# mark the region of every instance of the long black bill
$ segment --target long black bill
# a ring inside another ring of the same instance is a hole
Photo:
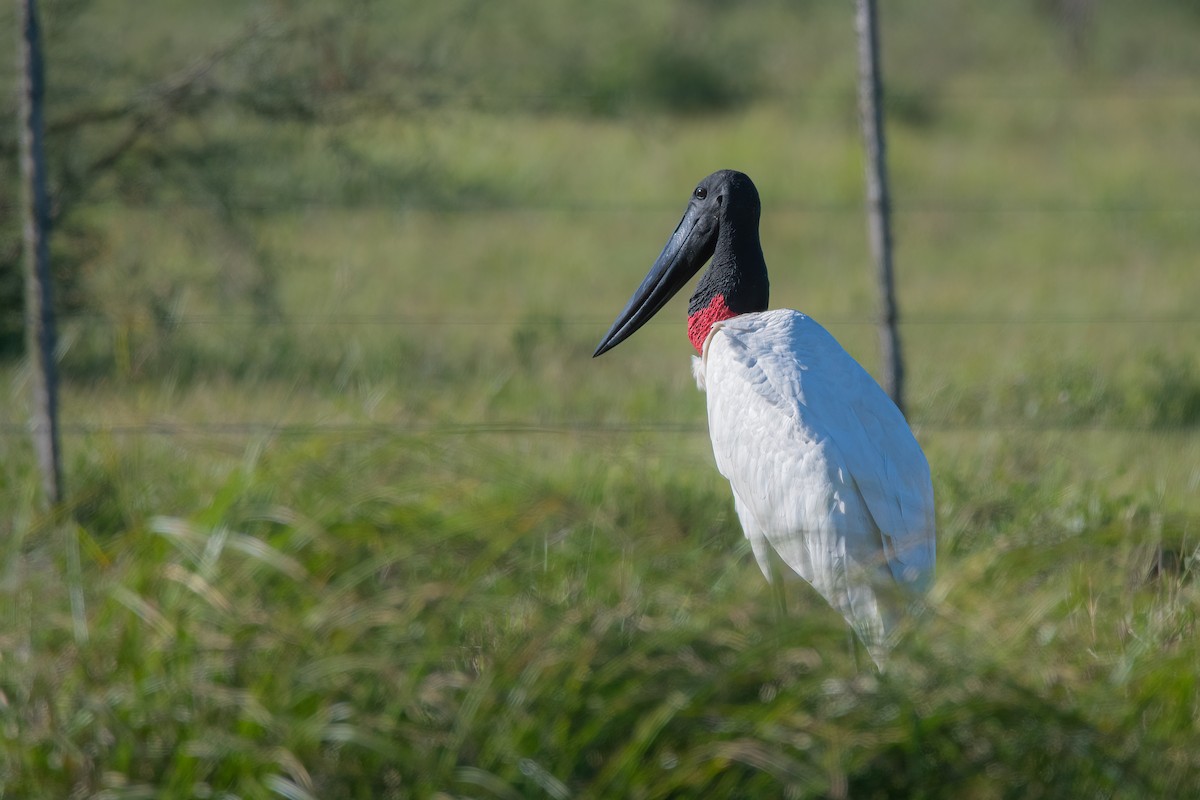
[[[597,357],[619,344],[643,326],[692,278],[712,255],[716,244],[717,224],[715,219],[694,205],[690,206],[644,280],[597,347],[592,357]]]

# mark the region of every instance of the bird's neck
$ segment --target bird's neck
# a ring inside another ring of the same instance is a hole
[[[709,267],[704,274],[689,302],[688,315],[688,335],[697,352],[702,353],[704,344],[714,324],[741,314],[767,310],[769,290],[766,266],[757,232],[757,224],[746,230],[723,226]]]
[[[717,294],[710,300],[709,304],[697,312],[689,313],[688,320],[688,336],[698,354],[702,354],[704,344],[714,324],[738,315],[730,309],[723,294]]]

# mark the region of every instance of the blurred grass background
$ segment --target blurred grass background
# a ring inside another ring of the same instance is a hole
[[[748,551],[710,453],[678,299],[620,351],[594,363],[589,354],[672,230],[694,180],[720,167],[744,169],[759,184],[774,302],[821,319],[869,369],[876,361],[854,89],[854,37],[850,5],[821,2],[414,2],[130,3],[113,0],[44,1],[68,513],[42,514],[25,426],[28,385],[20,353],[19,231],[15,203],[15,124],[0,131],[0,374],[7,389],[0,441],[0,795],[7,797],[1185,797],[1200,791],[1196,557],[1200,515],[1200,190],[1200,9],[1186,0],[1028,0],[1002,4],[929,0],[881,4],[899,284],[911,419],[932,465],[939,512],[939,577],[928,610],[881,676],[866,668],[837,614],[799,590],[781,615]]]

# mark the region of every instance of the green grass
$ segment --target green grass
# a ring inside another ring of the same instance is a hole
[[[939,517],[939,576],[926,608],[878,675],[834,611],[796,587],[779,603],[755,566],[708,448],[703,399],[691,382],[681,298],[619,350],[593,362],[590,352],[677,222],[692,181],[721,166],[744,168],[760,185],[773,303],[814,314],[870,369],[876,364],[848,20],[819,4],[756,3],[717,13],[723,49],[772,31],[746,65],[745,97],[721,114],[659,113],[653,93],[620,94],[655,53],[620,73],[621,55],[670,29],[684,45],[706,41],[678,6],[616,14],[576,20],[528,1],[504,24],[451,3],[387,28],[388,9],[359,10],[377,23],[357,46],[428,52],[432,72],[394,73],[399,110],[269,124],[232,107],[167,132],[206,168],[132,166],[94,190],[75,221],[95,233],[78,278],[89,312],[64,319],[61,349],[68,508],[43,513],[23,427],[28,378],[21,363],[5,364],[0,466],[0,794],[5,797],[1186,797],[1200,790],[1195,576],[1200,517],[1200,322],[1195,315],[1200,101],[1193,89],[1195,16],[1184,3],[1103,4],[1082,62],[1065,55],[1060,32],[1025,6],[909,2],[885,8],[899,276],[912,420],[932,466]],[[241,26],[234,7],[219,19],[165,4],[103,91],[187,59]],[[96,47],[129,27],[126,8],[86,3],[72,23]],[[453,99],[463,87],[490,91],[491,102],[410,103],[426,78]],[[586,77],[588,90],[551,103],[563,75]],[[440,50],[421,37],[453,17]],[[574,52],[576,73],[544,69]]]

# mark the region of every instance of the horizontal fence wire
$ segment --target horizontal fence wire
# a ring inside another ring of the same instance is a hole
[[[930,87],[916,95],[935,104],[997,103],[1003,105],[1041,102],[1056,105],[1066,102],[1103,103],[1115,102],[1145,104],[1197,101],[1200,97],[1194,85],[1178,81],[1151,78],[1139,81],[1136,86],[1073,86],[1069,91],[1048,89],[1044,83],[1014,79],[979,84],[969,89]],[[492,91],[458,88],[451,90],[424,89],[418,94],[406,94],[393,90],[384,93],[364,91],[359,93],[360,107],[365,113],[375,109],[382,114],[395,114],[398,101],[407,100],[417,104],[415,111],[467,110],[497,108],[497,95]],[[500,102],[519,107],[523,104],[538,107],[569,101],[608,100],[610,93],[583,89],[564,89],[553,91],[504,91],[499,97]],[[770,96],[780,102],[818,102],[853,108],[856,101],[853,85],[846,84],[843,88],[778,88]]]
[[[275,438],[363,437],[426,438],[480,436],[533,436],[537,435],[624,436],[646,434],[672,436],[708,434],[706,422],[649,421],[641,423],[582,421],[536,422],[513,421],[450,423],[275,423],[270,421],[105,423],[61,423],[60,435],[69,437],[114,436],[179,438],[198,437],[246,437],[257,436]],[[970,424],[923,422],[918,419],[911,424],[921,433],[979,435],[1002,434],[1082,434],[1105,433],[1167,436],[1200,433],[1200,426],[1075,424],[1063,423],[1020,423]],[[27,437],[30,429],[28,425],[12,422],[0,423],[0,438]]]
[[[558,316],[548,314],[471,316],[404,314],[331,314],[269,315],[249,313],[199,313],[165,317],[158,322],[160,332],[169,333],[173,327],[218,327],[233,324],[273,327],[469,327],[587,327],[608,328],[612,317]],[[960,327],[981,326],[1119,326],[1165,325],[1190,326],[1200,324],[1200,313],[1047,315],[1043,314],[944,314],[918,313],[901,314],[899,325]],[[73,313],[58,315],[59,326],[90,325],[105,327],[125,326],[146,315],[123,316],[94,313]],[[813,318],[824,324],[854,326],[878,325],[879,319],[871,315],[834,313]],[[21,312],[0,313],[0,323],[18,326],[25,322]],[[674,320],[653,319],[646,326],[678,325]]]
[[[335,196],[309,196],[290,194],[286,197],[218,193],[193,197],[175,197],[168,201],[129,203],[115,199],[95,199],[80,202],[80,207],[99,208],[112,207],[144,211],[168,208],[207,210],[219,207],[256,211],[322,209],[357,211],[368,209],[425,213],[438,216],[505,215],[547,216],[580,214],[613,215],[679,214],[682,206],[676,201],[614,204],[562,201],[548,204],[516,198],[497,201],[446,203],[431,207],[415,203],[403,195],[391,196],[385,190],[375,194],[367,193],[361,200],[351,201]],[[1129,216],[1144,214],[1161,214],[1195,216],[1200,210],[1200,203],[1154,202],[1085,203],[1048,201],[982,201],[963,198],[948,202],[918,198],[909,199],[900,196],[891,212],[898,219],[908,215],[939,215],[972,216],[996,215]],[[863,201],[855,200],[820,202],[781,198],[772,200],[770,209],[764,212],[764,219],[780,215],[797,214],[861,216],[864,212]]]

